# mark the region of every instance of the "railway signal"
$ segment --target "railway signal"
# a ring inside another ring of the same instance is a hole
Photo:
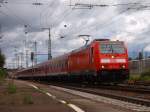
[[[31,52],[31,60],[33,63],[34,57],[34,52]]]

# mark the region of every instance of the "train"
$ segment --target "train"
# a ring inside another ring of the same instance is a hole
[[[107,83],[114,82],[119,83],[124,81],[128,79],[129,78],[129,74],[128,55],[127,48],[123,41],[115,40],[117,41],[112,41],[108,39],[96,39],[87,45],[75,50],[61,56],[56,57],[44,62],[28,68],[23,69],[18,71],[14,74],[14,78],[23,79],[47,80],[49,81],[53,80],[62,81],[75,81],[80,82],[84,81],[91,82],[109,82]]]

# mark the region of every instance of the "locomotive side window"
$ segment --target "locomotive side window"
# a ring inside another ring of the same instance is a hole
[[[125,49],[123,44],[119,43],[101,43],[100,46],[101,53],[107,54],[108,52],[108,54],[111,53],[117,53],[121,54],[125,53]]]

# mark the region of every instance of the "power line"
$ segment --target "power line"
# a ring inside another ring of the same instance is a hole
[[[77,35],[84,31],[87,30],[88,30],[92,31],[94,29],[98,26],[101,25],[99,24],[97,24],[97,25],[91,28],[86,29],[88,28],[86,27],[88,26],[84,25],[85,26],[80,28],[76,31],[75,29],[74,33],[73,31],[71,35],[73,36]],[[118,18],[119,15],[121,15],[131,9],[127,9],[125,10],[120,12],[117,16],[115,15],[111,20],[115,21],[114,20],[117,18]],[[104,27],[108,26],[108,21],[104,22],[106,23],[104,23],[100,24],[104,26]],[[77,32],[79,33],[77,34],[76,32]],[[100,28],[100,30],[101,30],[101,29]],[[111,21],[111,22],[112,22],[112,21]]]
[[[40,13],[40,26],[42,26],[42,14],[48,9],[50,8],[49,7],[53,5],[56,1],[57,0],[52,1],[51,3],[49,3],[47,7],[43,9]],[[48,10],[48,11],[49,11],[50,10]]]
[[[125,10],[119,13],[119,15],[114,17],[113,20],[113,21],[120,15],[121,15],[129,10],[133,9],[137,9],[135,8],[129,7],[131,8],[128,8]],[[112,20],[108,25],[108,22],[105,23],[107,24],[103,24],[104,26],[104,28],[109,25],[112,24]],[[82,31],[87,30],[83,27],[79,29],[80,32],[79,33]],[[127,3],[130,4],[141,4],[139,3]],[[128,5],[126,4],[115,4],[118,5]],[[91,30],[95,28],[94,26]],[[86,27],[86,26],[85,25],[85,27]],[[102,29],[103,29],[103,28],[102,27]],[[82,29],[84,30],[81,30]],[[74,35],[74,34],[73,33],[73,35]]]
[[[9,1],[1,0],[0,2],[1,4],[5,4],[18,5],[47,5],[47,3],[39,2],[26,2],[20,1],[22,2],[18,1],[20,2],[15,1],[11,2]]]
[[[61,19],[60,19],[58,15],[57,17],[58,19],[54,22],[57,23],[56,26],[60,24],[65,18],[65,17],[70,15],[72,11],[71,11],[67,9],[64,11],[64,12]],[[66,14],[66,10],[68,11]]]
[[[2,35],[2,25],[0,24],[0,40],[2,39],[3,35]],[[1,42],[1,41],[0,41]]]
[[[12,12],[10,14],[16,18],[22,25],[23,22],[23,25],[26,25],[32,29],[40,30],[39,29],[39,28],[32,27],[32,26],[23,19],[15,14],[12,9],[8,8],[7,6],[3,4],[4,7],[10,12]]]
[[[58,24],[56,26],[62,21],[66,18],[65,17],[69,15],[70,14],[66,11],[70,11],[68,9],[64,10],[61,14],[61,17],[57,16],[54,18],[58,18],[54,21],[56,23],[58,20]],[[48,13],[50,9],[47,8],[46,8],[42,10],[40,14],[40,18],[42,18],[42,12],[43,12],[47,9],[48,9],[46,14],[45,12],[45,15],[47,15],[45,19],[46,24],[49,26],[48,23],[48,18],[52,17],[54,14],[55,13],[51,13],[49,14],[51,15],[47,14]],[[49,6],[54,4],[55,3],[57,2],[55,1],[53,1]],[[40,23],[42,26],[42,24],[41,20],[43,19],[40,19]],[[51,12],[53,12],[52,10]],[[62,19],[61,20],[61,18],[62,18]]]
[[[118,4],[93,4],[79,3],[75,3],[74,5],[70,5],[74,8],[72,9],[91,9],[95,7],[112,7],[125,6],[130,6],[128,5],[133,6],[134,5],[145,6],[143,4],[135,2],[136,3],[124,3],[120,4],[122,3]],[[147,2],[146,4],[148,4]]]

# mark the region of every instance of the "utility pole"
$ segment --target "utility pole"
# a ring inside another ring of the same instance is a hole
[[[35,49],[34,54],[34,63],[36,66],[37,62],[37,42],[35,40],[34,44],[34,48],[35,46],[34,51]]]
[[[20,52],[20,67],[23,68],[23,52]]]
[[[0,23],[0,42],[1,44],[2,40],[3,37],[1,28],[2,28]],[[1,49],[0,47],[0,51],[1,53]]]
[[[19,55],[17,53],[17,67],[19,70],[19,63],[20,59],[19,61]]]
[[[14,50],[15,61],[14,65],[15,63],[15,68],[19,67],[18,66],[18,60],[17,56],[18,58],[17,53],[17,47],[15,47]]]
[[[1,40],[3,36],[2,35],[2,26],[0,24],[0,38]]]
[[[48,60],[52,59],[51,48],[51,28],[41,28],[49,31],[49,35],[48,46]]]
[[[25,51],[25,57],[24,55],[25,58],[26,63],[25,61],[26,64],[26,69],[28,66],[28,50],[29,52],[28,48],[27,41],[25,38],[24,43],[25,49],[24,53]]]
[[[25,53],[26,57],[26,68],[28,68],[28,49],[26,49],[26,55]]]

